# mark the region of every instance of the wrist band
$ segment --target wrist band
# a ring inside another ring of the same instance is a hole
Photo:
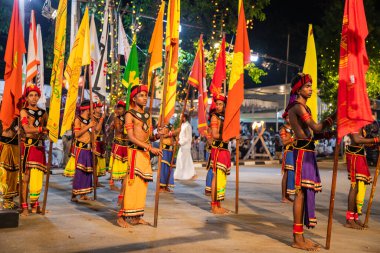
[[[374,139],[374,143],[379,143],[379,137],[374,137],[373,141]]]
[[[22,202],[22,207],[23,209],[27,209],[28,207],[26,202],[24,202],[23,204]]]

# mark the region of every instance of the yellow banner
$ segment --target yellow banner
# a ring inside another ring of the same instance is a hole
[[[66,38],[67,12],[67,0],[63,0],[59,2],[57,13],[55,32],[54,51],[54,58],[50,83],[52,90],[50,100],[50,112],[48,117],[47,128],[49,131],[49,137],[53,142],[57,142],[59,133],[59,126],[61,103],[62,85],[63,79],[64,61]]]
[[[73,45],[67,64],[64,74],[66,79],[69,84],[69,88],[67,97],[65,107],[62,125],[60,135],[62,136],[66,131],[70,130],[75,116],[76,104],[78,96],[78,84],[81,72],[81,67],[86,64],[90,63],[90,52],[89,48],[85,49],[86,46],[90,47],[89,28],[89,20],[88,9],[86,8],[85,12]],[[88,50],[88,56],[84,53]],[[85,45],[86,41],[88,43]]]
[[[164,118],[165,124],[167,124],[174,113],[175,107],[176,97],[177,81],[178,69],[179,39],[180,17],[180,0],[169,0],[167,16],[166,37],[166,56],[167,56],[165,69],[167,68],[166,78],[167,82],[167,87]]]
[[[317,92],[318,94],[317,83],[317,57],[315,44],[312,25],[310,24],[309,23],[308,35],[307,46],[305,60],[303,69],[303,73],[308,74],[310,74],[312,78],[312,88],[313,92],[311,97],[307,100],[307,106],[311,109],[312,115],[313,120],[317,122],[318,116],[318,99]]]

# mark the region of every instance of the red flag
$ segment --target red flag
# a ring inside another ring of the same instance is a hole
[[[364,126],[374,121],[371,110],[368,95],[366,89],[365,75],[369,66],[369,62],[365,46],[365,39],[368,34],[367,26],[364,8],[362,0],[346,0],[343,19],[341,44],[340,49],[339,76],[337,125],[338,125],[338,143],[346,135],[353,132],[358,132]]]
[[[225,36],[223,36],[222,42],[221,44],[219,53],[215,68],[214,74],[210,86],[210,90],[213,97],[214,97],[221,93],[221,88],[223,83],[226,78],[226,62],[225,41]],[[217,106],[216,105],[214,101],[213,99],[211,104],[210,111]]]
[[[192,69],[188,80],[189,84],[196,88],[198,91],[198,129],[199,133],[203,136],[207,136],[207,129],[206,112],[207,102],[208,98],[207,97],[206,74],[203,45],[203,35],[201,35],[199,41],[197,52],[194,61]]]
[[[8,36],[4,60],[6,63],[4,78],[5,82],[2,106],[0,113],[0,120],[2,121],[4,129],[9,128],[15,116],[19,116],[19,111],[17,108],[17,104],[22,94],[22,62],[23,56],[26,52],[23,35],[22,25],[20,19],[18,0],[14,0],[12,16]]]
[[[239,9],[239,13],[237,31],[231,72],[229,85],[228,100],[226,107],[225,118],[223,129],[223,140],[227,141],[232,138],[238,137],[240,134],[240,108],[243,102],[244,98],[244,66],[250,62],[250,50],[246,26],[246,22],[245,18],[243,1],[239,1],[240,4]]]

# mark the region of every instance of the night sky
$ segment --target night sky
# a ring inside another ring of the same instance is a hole
[[[289,61],[301,66],[303,65],[306,47],[307,34],[308,24],[319,25],[323,16],[324,7],[333,1],[338,1],[345,5],[343,0],[283,0],[271,0],[271,4],[264,10],[267,16],[266,20],[262,22],[256,21],[253,30],[249,30],[251,49],[262,54],[267,54],[274,57],[286,60],[286,55],[287,35],[290,34],[290,48]],[[30,2],[26,0],[26,21],[30,19],[29,13],[32,8],[36,10],[36,14],[37,23],[41,23],[43,36],[48,39],[55,35],[50,33],[54,31],[52,22],[41,16],[41,10],[44,0],[33,0]],[[285,80],[285,66],[274,63],[268,71],[268,76],[262,78],[264,85],[282,84]],[[12,11],[12,0],[0,0],[2,9],[3,7]],[[4,72],[4,50],[0,54],[0,77],[2,77]],[[293,74],[299,70],[289,66],[289,76],[288,81],[290,81]],[[5,48],[6,41],[6,37],[2,36],[0,40],[1,45]],[[53,7],[57,8],[58,0],[52,0]],[[246,87],[253,87],[253,83],[247,83]],[[262,58],[256,65],[261,66]],[[70,12],[67,19],[70,23]],[[314,33],[316,40],[319,35]],[[44,52],[45,55],[52,52]],[[50,80],[47,76],[44,80]],[[27,46],[27,38],[25,42]]]

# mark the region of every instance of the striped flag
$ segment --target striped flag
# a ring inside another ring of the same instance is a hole
[[[38,106],[43,109],[46,109],[46,98],[44,90],[44,68],[43,49],[43,43],[42,38],[41,27],[38,23],[37,28],[37,32],[38,52],[38,58],[40,62],[40,63],[37,67],[37,74],[36,85],[40,88],[41,92],[41,96],[38,102]]]
[[[37,71],[38,73],[37,67],[40,63],[40,61],[38,57],[38,50],[37,31],[36,27],[35,14],[33,9],[31,12],[29,31],[28,49],[27,58],[27,68],[25,85],[29,82],[33,82],[33,80],[37,75]]]

